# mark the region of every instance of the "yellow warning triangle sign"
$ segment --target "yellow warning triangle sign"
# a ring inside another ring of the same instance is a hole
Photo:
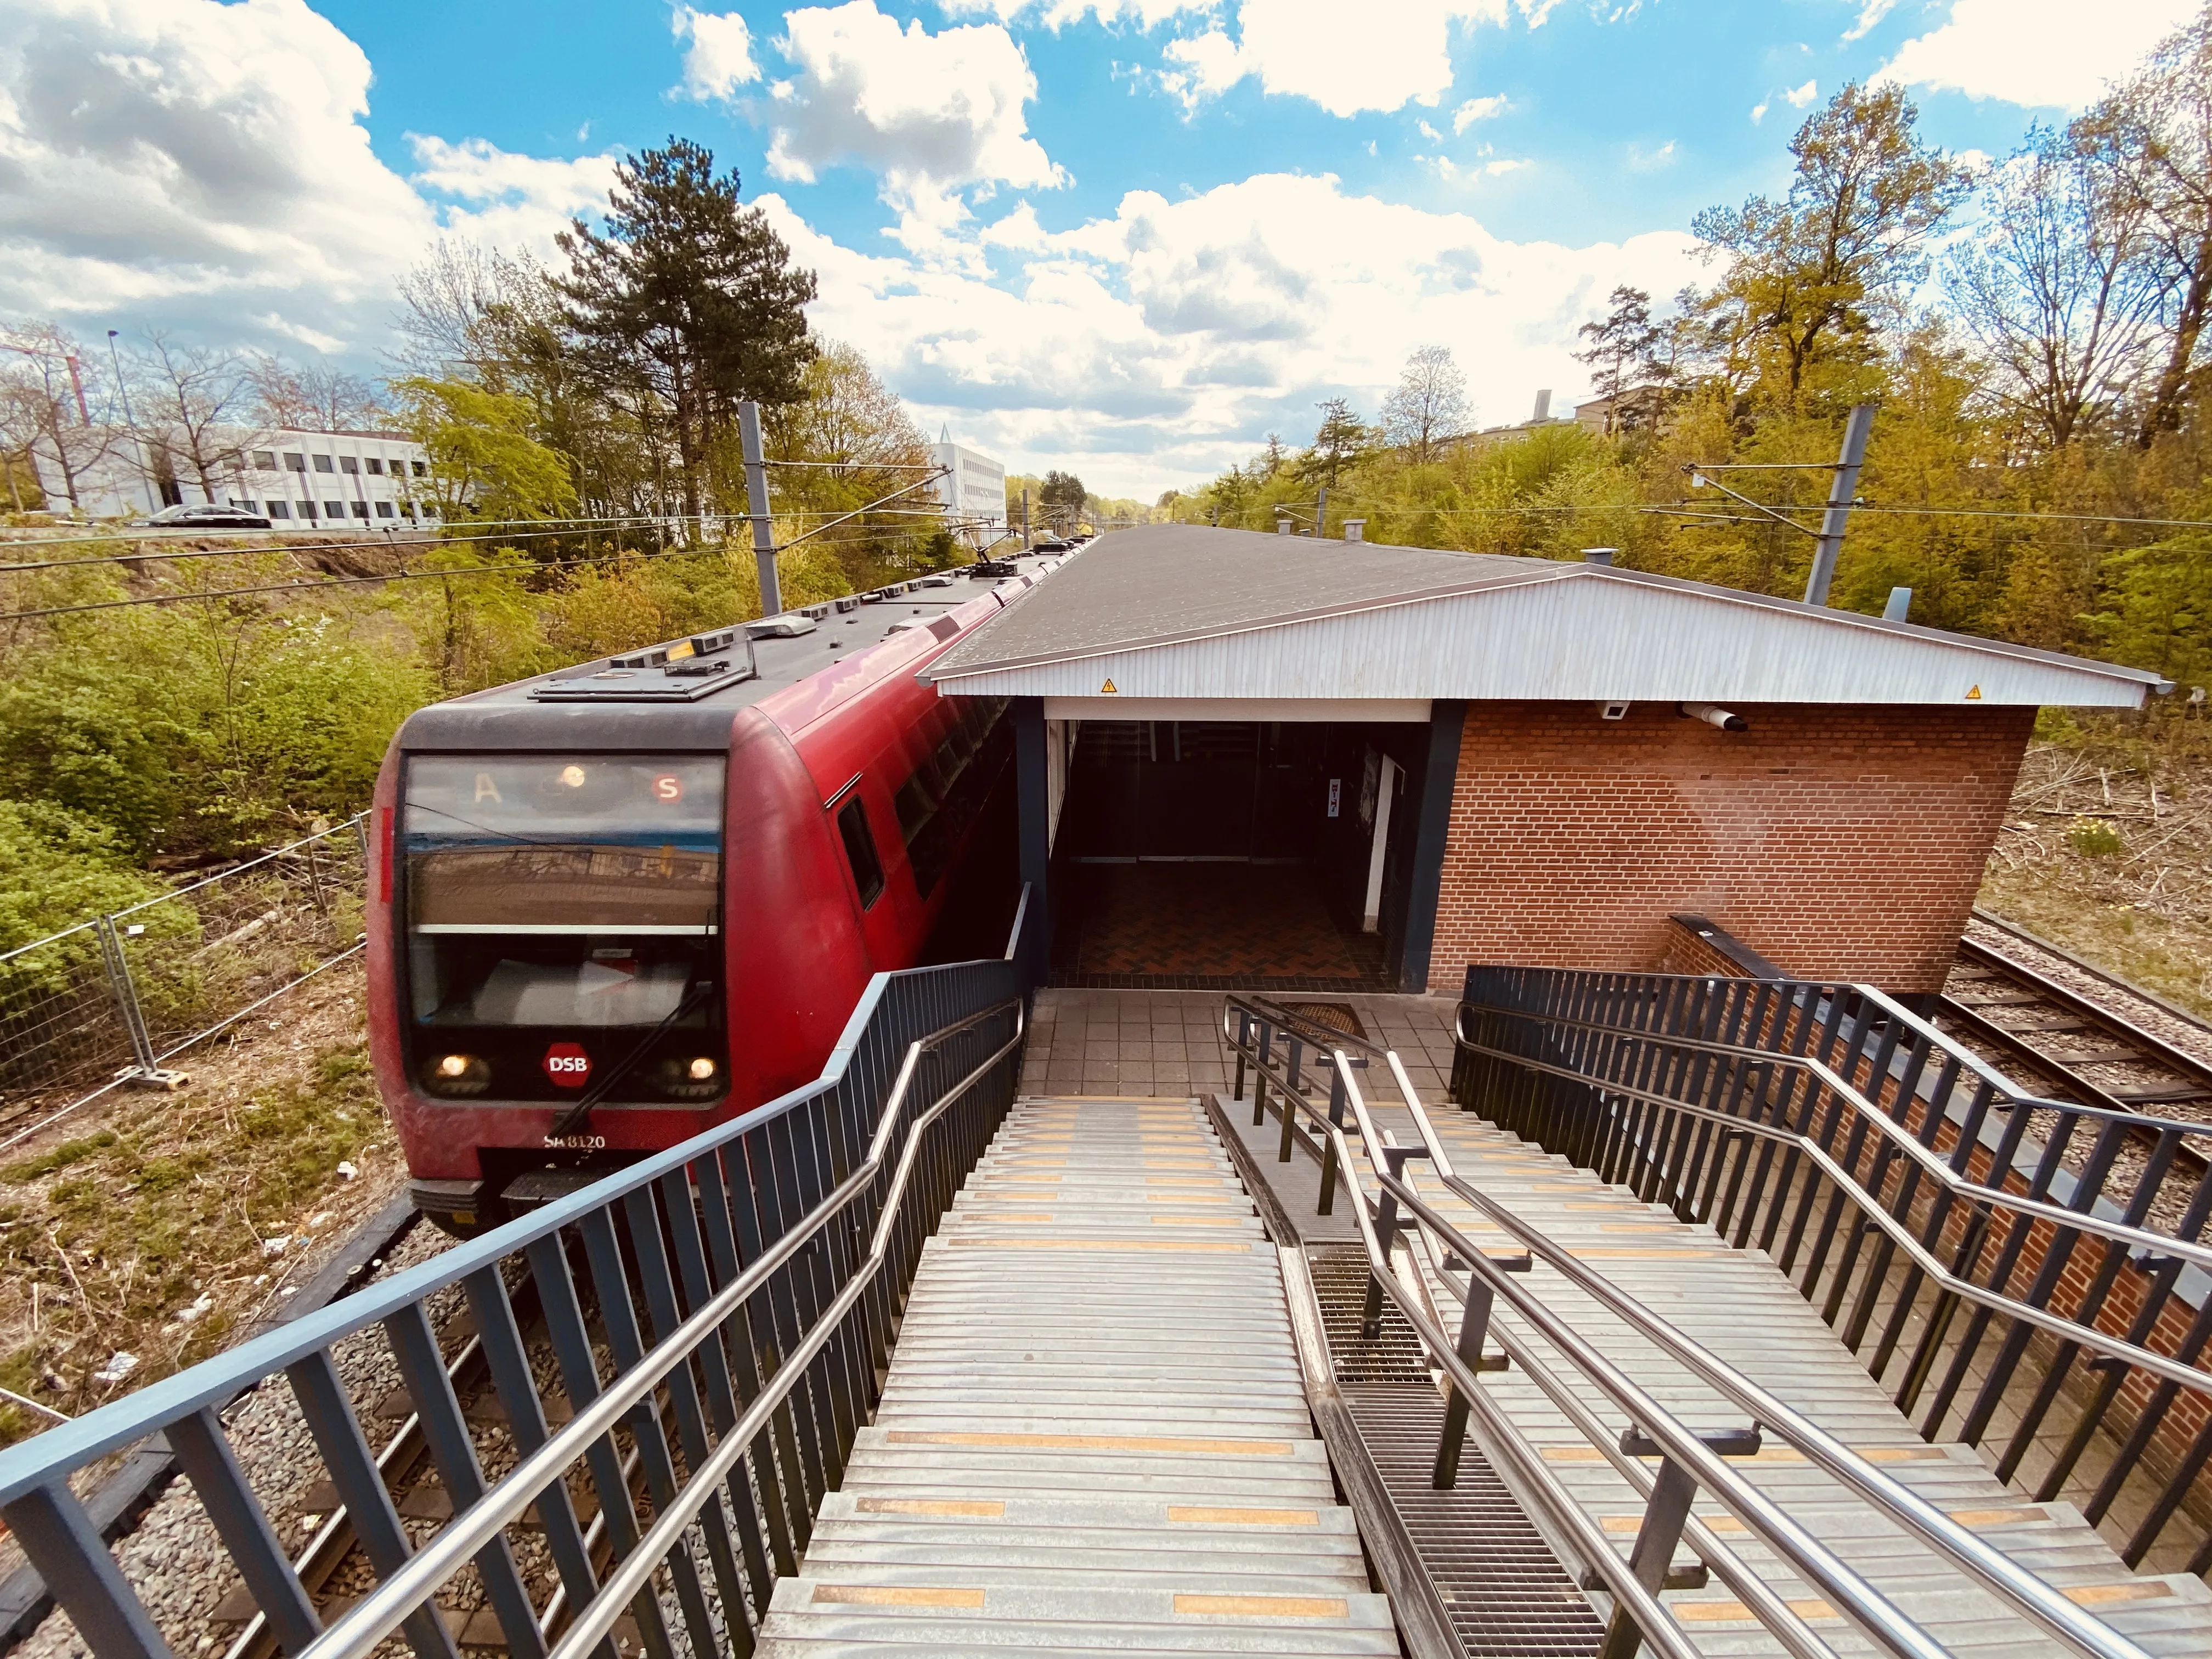
[[[1969,690],[1966,694],[1966,700],[1973,701],[1981,700],[1983,696],[1981,689],[1978,684],[1970,687]]]
[[[1101,695],[1117,695],[1117,689],[1113,681],[1109,678],[1103,684]],[[1971,695],[1978,696],[1978,690]]]

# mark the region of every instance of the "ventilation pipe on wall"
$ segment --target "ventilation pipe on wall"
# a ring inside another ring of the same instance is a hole
[[[1741,716],[1712,704],[1701,702],[1686,702],[1678,704],[1679,712],[1684,716],[1702,720],[1721,730],[1730,732],[1741,732],[1748,729],[1748,722]]]

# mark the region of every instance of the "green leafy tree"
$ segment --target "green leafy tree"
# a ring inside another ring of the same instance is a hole
[[[526,401],[460,381],[410,377],[394,383],[402,427],[428,451],[433,494],[447,521],[471,518],[497,521],[551,518],[574,511],[576,494],[562,456],[531,437],[532,411]]]
[[[1726,258],[1728,269],[1705,302],[1727,319],[1731,376],[1770,406],[1789,408],[1822,382],[1827,366],[1862,367],[1878,348],[1877,331],[1899,311],[1928,272],[1927,244],[1972,187],[1966,170],[1918,139],[1916,108],[1896,86],[1870,90],[1852,82],[1803,125],[1790,144],[1796,166],[1790,189],[1780,202],[1754,195],[1737,209],[1711,208],[1698,215],[1692,228],[1711,254]]]

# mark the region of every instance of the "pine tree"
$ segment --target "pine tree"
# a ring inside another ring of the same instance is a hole
[[[803,308],[817,294],[814,276],[791,267],[789,252],[758,210],[741,204],[737,172],[716,177],[711,151],[673,137],[666,145],[618,164],[602,234],[578,221],[558,240],[572,267],[559,286],[568,303],[568,320],[585,343],[588,358],[610,384],[652,395],[672,432],[687,514],[700,513],[709,459],[742,398],[779,406],[804,396],[803,370],[815,354]]]

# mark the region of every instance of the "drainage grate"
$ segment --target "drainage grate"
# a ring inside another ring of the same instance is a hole
[[[1331,1001],[1284,1001],[1279,1003],[1285,1011],[1316,1024],[1364,1040],[1367,1035],[1356,1011],[1350,1004]]]
[[[1596,1613],[1474,1443],[1465,1446],[1455,1487],[1440,1492],[1430,1484],[1443,1419],[1443,1402],[1435,1389],[1387,1384],[1344,1385],[1340,1392],[1469,1659],[1589,1659],[1601,1642],[1602,1626]]]
[[[1363,1318],[1370,1280],[1366,1256],[1362,1249],[1354,1247],[1308,1249],[1309,1269],[1322,1311],[1334,1378],[1339,1383],[1408,1382],[1431,1387],[1431,1373],[1418,1336],[1395,1306],[1385,1300],[1378,1335],[1371,1339],[1363,1334]]]

